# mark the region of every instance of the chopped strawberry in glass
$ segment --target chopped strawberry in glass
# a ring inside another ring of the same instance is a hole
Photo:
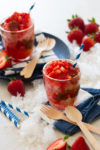
[[[33,50],[34,42],[34,25],[32,21],[29,13],[21,13],[15,12],[14,14],[5,20],[3,22],[0,27],[1,29],[2,39],[4,46],[7,51],[9,56],[12,56],[13,60],[18,61],[22,60],[30,56]]]
[[[76,99],[80,86],[79,82],[80,80],[80,70],[78,66],[77,65],[74,69],[73,67],[73,63],[71,61],[67,60],[56,60],[46,64],[43,69],[43,73],[44,83],[48,99],[50,103],[50,104],[56,108],[61,109],[65,109],[66,106],[70,105],[74,105],[74,103]]]

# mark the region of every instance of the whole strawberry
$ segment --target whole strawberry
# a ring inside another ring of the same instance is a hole
[[[83,36],[83,32],[79,29],[74,29],[70,32],[69,32],[67,36],[69,41],[72,43],[74,40],[76,41],[78,45],[80,45],[82,41]]]
[[[12,80],[14,81],[10,81],[10,83],[8,85],[8,90],[12,95],[17,96],[17,94],[19,94],[23,97],[25,93],[25,89],[24,82],[21,80]]]
[[[89,51],[91,47],[95,46],[94,45],[94,40],[90,37],[86,36],[88,37],[84,37],[82,41],[82,42],[84,45],[83,51]]]
[[[96,33],[95,37],[94,35],[94,40],[96,43],[100,43],[100,32],[99,32],[97,33]]]
[[[84,31],[85,35],[95,33],[99,30],[98,26],[95,21],[95,18],[92,18],[92,20],[89,20],[89,23],[85,25],[85,30]]]
[[[77,16],[78,15],[74,15],[73,14],[72,19],[68,19],[67,21],[69,22],[68,25],[70,29],[71,29],[77,26],[77,27],[83,31],[84,33],[84,29],[85,27],[83,19]]]
[[[90,149],[85,141],[83,137],[80,136],[74,143],[71,148],[70,150],[90,150]]]

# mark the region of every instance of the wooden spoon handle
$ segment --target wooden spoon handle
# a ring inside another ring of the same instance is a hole
[[[41,53],[42,52],[37,52],[33,57],[31,61],[25,66],[27,67],[23,67],[25,68],[20,72],[21,77],[23,74],[25,78],[30,78],[31,77],[33,72],[35,68]]]
[[[84,122],[78,121],[77,124],[80,128],[90,143],[95,150],[100,150],[100,146],[98,142],[96,140],[88,130],[83,123]]]
[[[100,134],[100,128],[94,126],[90,124],[83,122],[83,123],[89,131],[94,132],[92,133]]]
[[[100,134],[100,128],[94,126],[90,124],[83,122],[83,123],[89,131],[94,132],[92,133]],[[68,119],[67,116],[64,116],[62,119],[70,123],[77,125],[76,123]]]

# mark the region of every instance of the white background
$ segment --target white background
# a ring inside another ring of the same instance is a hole
[[[52,33],[58,36],[65,41],[66,41],[66,36],[65,32],[67,29],[67,24],[66,19],[70,18],[72,15],[77,13],[78,14],[85,19],[85,21],[89,18],[95,17],[98,23],[100,22],[100,1],[98,0],[35,0],[36,1],[36,5],[34,9],[31,14],[34,19],[35,25],[35,29],[38,30],[36,29],[42,30],[47,32]],[[34,1],[34,0],[0,0],[0,20],[5,17],[9,16],[11,14],[15,11],[27,11]]]

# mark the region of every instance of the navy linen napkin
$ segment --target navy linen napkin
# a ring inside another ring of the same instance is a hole
[[[97,118],[99,118],[100,116],[100,105],[99,107],[98,103],[100,99],[100,89],[85,88],[81,88],[84,90],[90,93],[91,95],[92,93],[92,97],[88,98],[88,99],[77,106],[77,107],[81,112],[83,116],[83,121],[89,123],[96,119]],[[62,132],[69,135],[72,135],[76,133],[80,130],[78,126],[77,128],[77,126],[62,120],[57,120],[59,121],[55,121],[54,124],[55,127]]]

